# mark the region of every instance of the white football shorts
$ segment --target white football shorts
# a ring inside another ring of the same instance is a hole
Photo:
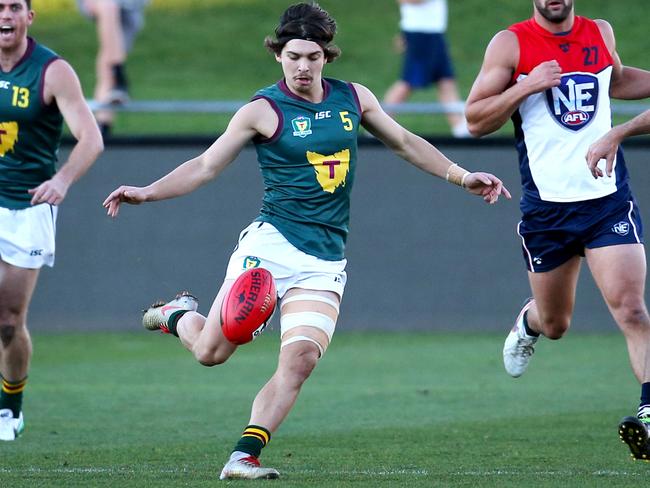
[[[342,300],[347,277],[345,269],[348,260],[328,261],[308,254],[298,249],[290,243],[286,239],[273,225],[265,222],[253,222],[240,233],[238,244],[230,258],[226,273],[226,279],[235,279],[247,268],[262,267],[271,272],[274,278],[280,300],[290,288],[300,288],[314,290],[331,291],[338,294]]]
[[[37,269],[45,265],[53,267],[55,257],[55,244],[56,222],[58,207],[47,204],[40,204],[35,206],[19,210],[14,210],[0,207],[0,259],[9,264],[23,268]]]

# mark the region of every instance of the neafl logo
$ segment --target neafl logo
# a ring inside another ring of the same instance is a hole
[[[573,73],[562,76],[561,84],[546,91],[547,100],[550,111],[561,126],[573,131],[578,131],[590,123],[597,109],[599,83],[597,76],[587,73]]]

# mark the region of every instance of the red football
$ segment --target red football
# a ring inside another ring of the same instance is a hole
[[[276,287],[271,273],[263,268],[252,268],[243,272],[235,281],[224,299],[221,310],[222,331],[226,339],[234,344],[240,345],[245,344],[253,340],[262,333],[275,308],[277,301]]]

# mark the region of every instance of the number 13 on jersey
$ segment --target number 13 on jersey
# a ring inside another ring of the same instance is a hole
[[[16,106],[20,108],[27,108],[29,105],[29,98],[30,92],[28,88],[13,86],[12,106]]]

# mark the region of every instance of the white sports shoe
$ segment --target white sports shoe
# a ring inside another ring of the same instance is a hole
[[[0,412],[0,440],[7,441],[14,441],[24,430],[24,421],[22,411],[17,419],[13,417],[13,412],[9,409],[2,409]]]
[[[265,468],[261,467],[259,460],[254,456],[239,452],[235,452],[231,457],[224,467],[220,475],[220,480],[235,479],[275,479],[279,478],[279,472],[272,468]]]
[[[198,299],[188,291],[178,293],[175,298],[167,303],[160,301],[153,304],[144,312],[142,321],[144,328],[154,331],[159,330],[165,333],[169,333],[168,320],[172,313],[180,310],[195,311],[198,309]]]
[[[505,341],[503,351],[503,359],[505,368],[508,374],[515,378],[520,377],[526,370],[534,351],[534,346],[538,339],[538,337],[528,335],[525,330],[523,319],[525,313],[534,303],[534,299],[530,298],[524,305],[517,318],[513,327]]]

